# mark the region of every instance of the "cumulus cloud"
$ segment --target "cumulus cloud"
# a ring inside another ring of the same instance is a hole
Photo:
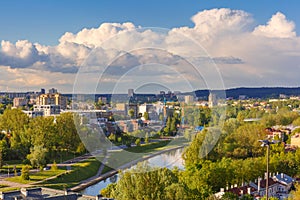
[[[129,23],[122,23],[124,24],[116,23],[105,23],[101,24],[98,28],[94,28],[88,29],[85,28],[81,31],[76,34],[71,33],[67,32],[60,38],[59,42],[62,43],[66,43],[64,42],[71,43],[81,44],[83,45],[92,48],[99,46],[105,41],[109,39],[111,37],[119,33],[125,32],[128,31],[133,30],[137,27],[133,24],[128,22]]]
[[[121,80],[125,83],[133,82],[140,77],[140,82],[155,78],[159,80],[168,78],[168,82],[178,82],[178,88],[181,84],[178,78],[171,78],[176,73],[182,74],[184,78],[195,82],[193,87],[197,87],[197,71],[208,80],[213,79],[214,73],[218,73],[218,69],[213,69],[217,65],[223,76],[225,87],[273,85],[282,84],[277,80],[297,86],[300,69],[299,63],[300,40],[295,31],[295,23],[287,19],[285,15],[279,12],[272,16],[266,24],[255,26],[255,21],[251,14],[244,11],[222,8],[201,11],[191,17],[194,27],[177,27],[170,30],[158,29],[144,29],[129,22],[125,23],[103,23],[98,28],[84,29],[76,33],[66,32],[59,40],[59,44],[55,46],[47,46],[25,40],[21,40],[14,43],[7,41],[1,41],[0,60],[1,80],[6,79],[9,84],[32,86],[43,85],[51,85],[51,78],[59,87],[72,88],[70,80],[74,80],[76,72],[85,73],[82,80],[90,82],[89,87],[96,83],[92,82],[99,80],[100,75],[105,72],[104,83],[118,81],[115,76],[127,76],[127,80]],[[197,70],[193,71],[192,65],[200,66]],[[129,73],[140,65],[135,73]],[[9,74],[9,82],[4,74]],[[119,84],[125,88],[129,85]]]
[[[196,29],[199,33],[206,34],[218,33],[219,34],[230,33],[230,34],[248,30],[252,24],[253,20],[250,14],[241,10],[234,10],[223,8],[219,9],[217,9],[205,10],[198,13],[191,18],[195,25],[194,29]]]
[[[290,21],[287,20],[285,15],[280,12],[277,12],[276,14],[272,16],[272,18],[268,21],[267,25],[261,25],[255,28],[256,29],[252,32],[256,35],[259,35],[268,37],[281,38],[286,38],[295,37],[296,35],[294,22]]]

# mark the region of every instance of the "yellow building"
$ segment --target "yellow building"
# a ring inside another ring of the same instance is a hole
[[[300,147],[300,135],[298,132],[297,134],[291,137],[291,146],[293,146]]]
[[[42,94],[38,96],[36,101],[36,105],[59,105],[62,110],[66,109],[67,105],[67,98],[59,93],[51,94],[53,93],[49,93],[47,94]]]

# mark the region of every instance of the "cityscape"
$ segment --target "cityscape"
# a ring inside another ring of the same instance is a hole
[[[238,0],[184,1],[118,1],[74,1],[2,0],[0,4],[0,91],[0,200],[22,199],[141,200],[300,200],[300,91],[299,76],[300,28],[299,1],[255,0],[250,2]]]

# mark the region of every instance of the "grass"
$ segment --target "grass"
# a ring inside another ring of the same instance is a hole
[[[72,170],[69,171],[61,175],[54,179],[45,181],[42,185],[45,187],[48,187],[56,189],[62,189],[69,188],[73,187],[77,185],[82,181],[87,179],[97,174],[99,168],[101,164],[99,161],[94,158],[92,158],[72,165]]]
[[[59,169],[54,171],[52,170],[41,171],[36,173],[31,173],[30,176],[30,180],[24,180],[19,176],[18,176],[7,178],[5,180],[13,182],[15,182],[23,184],[30,184],[47,179],[48,178],[58,175],[64,172],[65,172],[65,170]]]
[[[72,170],[65,173],[61,175],[54,179],[45,181],[42,185],[45,187],[48,187],[56,189],[62,189],[69,188],[73,187],[77,185],[82,181],[87,179],[97,174],[99,168],[101,164],[96,158],[92,158],[72,165]],[[109,161],[110,163],[111,161],[116,162],[114,165],[116,164],[120,166],[129,162],[137,159],[143,157],[145,153],[149,154],[158,149],[164,147],[169,144],[170,141],[161,141],[156,143],[146,144],[129,148],[124,151],[115,152],[110,156]],[[108,166],[105,166],[102,172],[103,174],[112,170],[112,168]],[[127,156],[129,152],[131,156]]]
[[[148,144],[144,144],[140,146],[131,147],[121,151],[111,152],[108,161],[108,165],[113,167],[116,168],[135,160],[142,158],[153,153],[172,148],[182,144],[181,142],[172,142],[175,140],[169,141],[171,140],[163,140],[165,141],[161,141],[153,143]]]
[[[19,190],[22,188],[16,187],[7,187],[5,188],[1,188],[1,192],[6,192]]]
[[[8,185],[2,184],[0,184],[0,188],[4,188],[9,186]]]

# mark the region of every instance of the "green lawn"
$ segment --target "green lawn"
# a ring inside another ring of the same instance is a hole
[[[1,192],[5,192],[12,191],[20,190],[22,188],[16,187],[4,187],[6,188],[1,188]]]
[[[64,172],[65,172],[65,170],[59,169],[54,171],[52,170],[41,171],[36,173],[31,173],[30,176],[30,180],[24,180],[19,176],[12,177],[8,178],[5,179],[12,182],[15,182],[25,184],[30,184],[35,182],[44,180],[51,177],[58,175]]]
[[[94,158],[92,158],[73,165],[72,164],[72,169],[64,174],[61,175],[54,179],[45,181],[42,185],[45,187],[48,187],[58,189],[70,188],[77,185],[82,181],[87,179],[97,174],[99,168],[101,164],[99,161]]]
[[[172,148],[183,144],[179,142],[174,143],[172,139],[172,141],[166,140],[168,141],[161,141],[153,143],[141,145],[142,146],[137,146],[129,148],[126,149],[121,151],[111,152],[108,160],[108,164],[106,165],[116,168],[135,160],[142,158],[153,153]]]

